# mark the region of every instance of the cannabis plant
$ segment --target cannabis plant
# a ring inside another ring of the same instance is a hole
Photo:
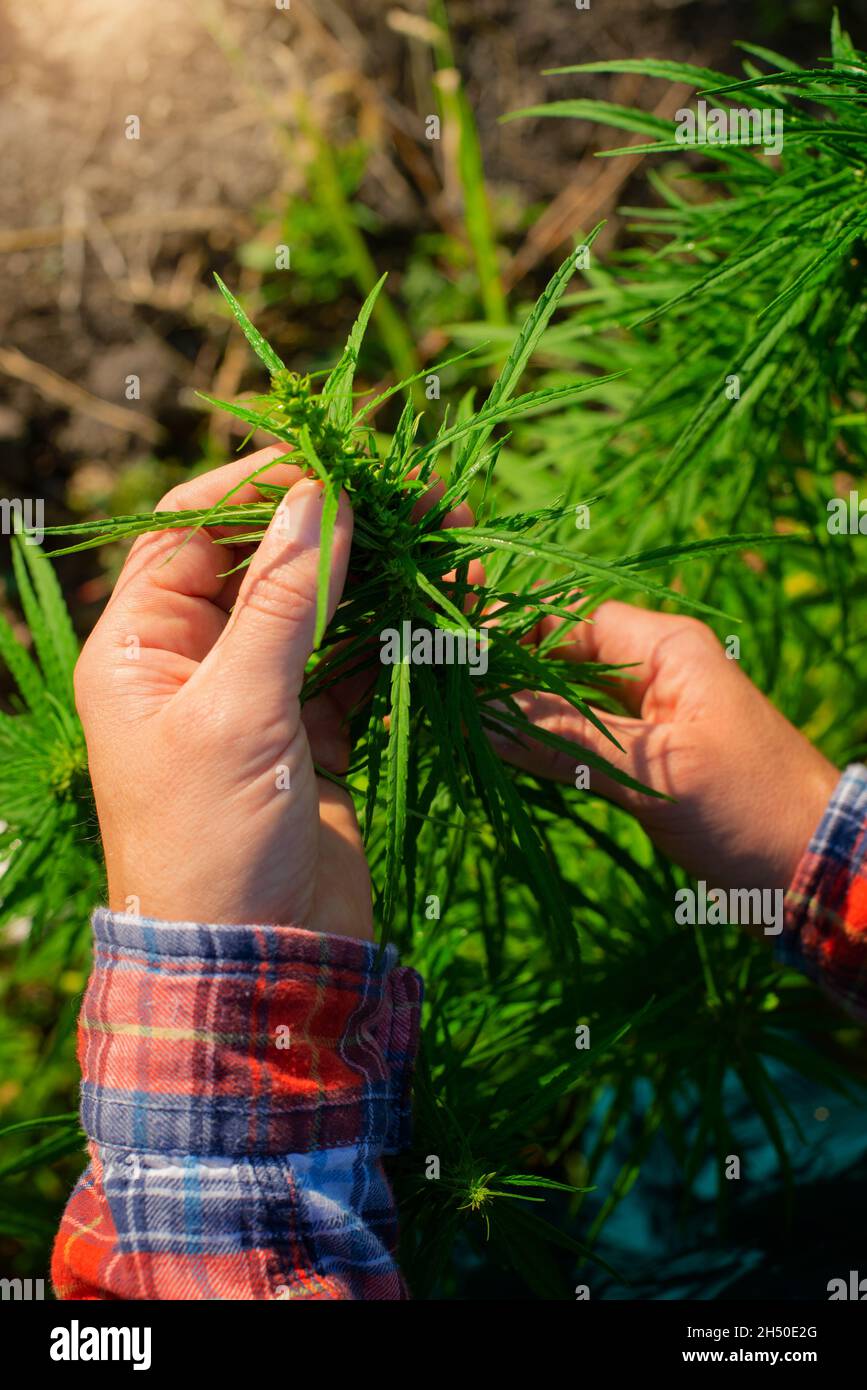
[[[375,410],[412,384],[413,377],[353,406],[353,380],[363,336],[383,282],[369,295],[340,359],[321,384],[287,369],[221,281],[220,286],[252,347],[271,375],[268,394],[239,404],[205,398],[286,446],[286,457],[303,463],[324,485],[315,659],[304,686],[303,700],[360,671],[370,672],[370,693],[355,713],[356,753],[347,785],[358,797],[378,892],[380,926],[388,933],[402,897],[410,921],[420,908],[409,824],[434,816],[447,825],[476,799],[490,830],[513,857],[515,871],[535,891],[545,921],[565,959],[576,964],[580,940],[555,880],[534,817],[490,747],[486,730],[506,730],[572,749],[566,741],[531,726],[512,697],[525,688],[556,692],[601,729],[605,726],[592,705],[611,670],[594,663],[570,664],[522,641],[544,612],[576,621],[603,592],[622,588],[700,611],[712,611],[644,577],[646,571],[672,559],[671,547],[602,561],[573,545],[552,545],[546,536],[562,517],[562,506],[502,514],[485,505],[502,440],[492,438],[497,425],[556,408],[606,380],[605,376],[516,395],[516,387],[572,276],[575,256],[567,257],[518,334],[507,361],[480,409],[466,396],[450,422],[448,412],[427,441],[419,440],[421,418],[407,398],[390,439],[381,441],[370,422]],[[235,506],[232,492],[209,510],[159,512],[160,530],[229,526],[231,537],[214,543],[256,545],[286,489],[260,480],[270,463],[252,475],[262,500]],[[331,541],[341,487],[354,506],[353,580],[332,623],[325,629]],[[54,554],[62,554],[155,529],[152,513],[54,528],[53,535],[73,530],[86,538]],[[433,665],[414,654],[439,629],[452,639],[476,636],[485,644],[485,670],[461,661]],[[469,498],[475,479],[483,479],[479,521],[470,529],[443,527],[445,515]],[[443,494],[419,521],[412,514],[448,450],[452,455]],[[693,555],[746,543],[746,538],[723,538],[679,547],[678,554]],[[615,763],[586,753],[586,762],[627,785],[638,786]],[[380,637],[387,632],[398,635],[401,650],[386,662]],[[468,578],[474,561],[486,565],[485,578]]]
[[[859,728],[854,650],[859,642],[856,601],[866,588],[856,536],[829,534],[828,505],[857,485],[867,441],[864,389],[867,341],[865,176],[867,172],[867,56],[856,49],[835,15],[828,59],[804,69],[782,56],[748,43],[741,77],[665,60],[599,62],[556,70],[565,82],[579,82],[584,73],[628,72],[685,85],[714,110],[766,110],[781,118],[782,154],[777,159],[723,134],[698,145],[683,144],[681,123],[609,103],[571,96],[509,117],[592,120],[649,137],[628,151],[656,157],[647,178],[655,201],[626,210],[633,242],[603,265],[590,259],[587,288],[568,300],[575,311],[547,337],[547,350],[557,365],[545,379],[555,382],[566,372],[620,368],[623,374],[601,389],[607,409],[566,411],[522,443],[538,460],[531,484],[538,490],[568,445],[583,449],[580,487],[605,490],[612,504],[598,511],[593,529],[598,542],[619,525],[640,477],[644,497],[632,511],[633,534],[646,546],[657,539],[758,529],[801,532],[803,540],[768,555],[756,568],[766,579],[767,598],[756,604],[756,579],[741,567],[711,568],[696,592],[733,611],[751,613],[757,676],[779,693],[790,716],[804,724],[810,715],[809,671],[801,660],[786,674],[779,634],[786,626],[804,649],[826,655],[840,673],[834,753],[843,759],[864,746],[863,737],[846,740],[843,730]]]
[[[0,854],[4,861],[2,884],[2,919],[7,922],[26,916],[33,926],[27,939],[36,942],[48,928],[72,950],[80,921],[81,903],[100,888],[96,854],[80,852],[93,833],[85,745],[72,700],[72,675],[79,648],[55,573],[31,541],[15,535],[12,550],[14,577],[32,642],[32,652],[20,641],[7,619],[0,615],[0,656],[16,684],[16,713],[0,713]]]
[[[224,297],[269,377],[260,397],[210,402],[275,440],[324,486],[317,648],[308,668],[304,699],[362,672],[367,690],[350,714],[354,751],[346,780],[363,826],[381,926],[427,981],[412,1150],[392,1163],[402,1212],[402,1263],[416,1296],[466,1294],[469,1268],[512,1265],[515,1287],[549,1298],[570,1297],[574,1276],[663,1139],[682,1176],[684,1216],[695,1193],[712,1192],[724,1227],[731,1198],[722,1160],[740,1144],[732,1087],[747,1099],[778,1156],[784,1206],[792,1215],[799,1134],[780,1087],[784,1073],[840,1091],[852,1040],[803,979],[776,967],[764,947],[725,927],[709,935],[676,928],[670,907],[684,879],[624,813],[577,788],[542,783],[496,758],[488,734],[541,739],[623,781],[615,745],[604,760],[528,726],[513,696],[527,687],[560,695],[600,728],[616,705],[609,667],[559,661],[554,641],[529,642],[540,613],[580,623],[608,593],[700,613],[722,633],[742,633],[745,667],[828,752],[842,761],[866,732],[858,705],[867,657],[853,610],[866,585],[848,541],[829,542],[822,509],[839,470],[855,470],[864,444],[862,254],[867,65],[836,24],[831,61],[809,72],[754,48],[743,79],[653,60],[640,70],[726,101],[761,101],[785,112],[785,146],[779,163],[743,147],[705,146],[678,183],[674,127],[638,112],[572,99],[533,115],[594,117],[649,136],[668,164],[649,178],[662,203],[636,211],[633,244],[601,266],[589,234],[526,313],[489,308],[486,322],[453,331],[461,352],[423,373],[443,381],[450,408],[417,410],[419,372],[373,395],[355,388],[365,338],[382,321],[383,283],[374,287],[334,368],[317,376],[291,372],[222,284]],[[43,675],[6,638],[3,653],[22,689],[21,708],[1,728],[34,754],[24,806],[10,777],[5,850],[15,864],[49,812],[63,829],[69,893],[55,915],[26,862],[3,915],[39,916],[46,951],[62,921],[80,942],[75,971],[83,979],[86,912],[101,892],[81,743],[68,685],[75,645],[58,609],[48,562],[18,545],[22,592]],[[117,516],[64,529],[64,551],[114,542],[154,529],[228,528],[229,544],[257,543],[284,493],[254,474],[260,500],[238,505],[230,494],[208,511]],[[48,1203],[46,1161],[79,1143],[73,1116],[61,1115],[25,1153],[14,1148],[0,1187],[0,1224],[11,1231],[23,1176],[37,1171]],[[351,578],[333,621],[324,623],[331,535],[341,487],[356,513]],[[415,645],[485,632],[483,665],[413,661]],[[65,1106],[57,1083],[35,1097],[25,1119]],[[476,257],[493,274],[489,229],[477,222]],[[476,525],[444,526],[448,512],[469,501]],[[416,505],[438,474],[443,496],[420,517]],[[383,662],[383,633],[397,634],[397,660]],[[57,746],[55,766],[74,770],[46,778],[46,749]],[[579,1049],[575,1033],[586,1026],[594,1044]],[[52,700],[37,695],[53,668]],[[66,1045],[53,1033],[49,1058]]]
[[[572,665],[525,641],[542,612],[579,622],[590,607],[615,588],[713,615],[715,610],[648,579],[647,571],[678,558],[702,562],[722,551],[772,540],[759,534],[710,538],[600,560],[576,539],[551,541],[563,518],[563,502],[521,511],[495,510],[496,464],[506,439],[493,437],[498,426],[561,408],[583,392],[607,385],[605,376],[517,394],[518,384],[574,274],[574,252],[563,263],[517,334],[502,371],[479,408],[470,394],[422,440],[422,421],[408,398],[389,437],[383,438],[370,425],[375,411],[413,383],[407,380],[353,407],[353,374],[379,286],[367,300],[341,357],[320,385],[287,369],[222,283],[221,289],[271,381],[266,395],[239,403],[211,401],[279,441],[322,482],[324,490],[316,645],[304,690],[305,699],[360,671],[368,672],[368,692],[353,714],[355,750],[346,784],[358,799],[377,896],[381,929],[415,952],[432,987],[432,1015],[419,1089],[419,1135],[424,1153],[442,1155],[444,1170],[433,1200],[416,1153],[402,1169],[410,1239],[423,1253],[405,1255],[419,1286],[432,1288],[457,1232],[471,1219],[504,1251],[517,1238],[523,1268],[534,1245],[539,1290],[555,1276],[541,1273],[551,1239],[578,1255],[585,1247],[527,1211],[528,1187],[581,1188],[537,1172],[510,1172],[534,1130],[563,1107],[572,1140],[580,1091],[589,1097],[615,1074],[621,1087],[630,1085],[633,1064],[615,1049],[643,1014],[646,1040],[677,1028],[685,996],[677,987],[653,1011],[640,991],[619,1000],[605,984],[595,943],[598,901],[574,888],[565,840],[587,822],[573,793],[539,785],[501,764],[486,737],[490,730],[537,738],[578,755],[568,742],[528,724],[513,696],[526,687],[558,693],[601,729],[613,701],[605,686],[612,669],[593,663]],[[231,493],[207,511],[160,512],[160,528],[228,527],[233,543],[256,544],[285,490],[253,476],[262,500],[235,506]],[[324,625],[331,535],[341,487],[349,493],[356,514],[352,581],[331,624]],[[486,626],[486,668],[413,661],[418,632],[462,637]],[[109,519],[71,528],[84,536],[59,554],[154,529],[153,514]],[[456,945],[461,936],[480,943],[487,977],[484,994],[465,997],[457,981],[472,966]],[[583,1067],[562,1056],[579,1016],[592,1018],[597,1043]],[[418,520],[414,504],[430,486],[436,468],[446,477],[442,497]],[[478,507],[472,528],[443,527],[445,515],[467,499]],[[499,1054],[495,1038],[505,1024],[527,1049],[512,1061]],[[400,634],[399,660],[380,661],[379,635]],[[481,1132],[471,1095],[495,1086]],[[581,982],[582,938],[589,937],[594,989]],[[616,764],[581,750],[580,759],[628,782]],[[727,984],[720,978],[708,1027],[718,1028]],[[671,875],[652,887],[661,914]],[[623,941],[605,910],[614,955]],[[659,941],[647,943],[660,980]],[[465,1067],[455,1068],[453,1028]],[[492,1035],[492,1001],[503,993]],[[653,880],[637,872],[645,897]],[[452,1055],[436,1059],[443,1038]],[[552,990],[553,962],[561,977]]]

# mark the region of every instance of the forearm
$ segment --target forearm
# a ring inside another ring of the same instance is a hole
[[[396,1212],[380,1160],[407,1141],[409,1086],[417,1040],[421,983],[415,972],[397,966],[393,947],[381,955],[370,943],[283,927],[227,927],[161,923],[98,912],[94,916],[96,955],[79,1025],[83,1121],[92,1162],[70,1198],[55,1245],[52,1273],[59,1298],[186,1299],[401,1298],[407,1295],[394,1259]]]

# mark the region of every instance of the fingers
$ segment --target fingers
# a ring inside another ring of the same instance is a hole
[[[612,600],[600,605],[573,628],[569,628],[564,620],[554,616],[544,616],[539,625],[539,639],[563,629],[564,640],[550,651],[551,655],[574,663],[594,662],[606,665],[623,665],[638,664],[621,678],[611,680],[611,686],[631,714],[640,717],[646,693],[654,679],[655,669],[653,655],[657,642],[677,619]]]
[[[283,719],[288,708],[295,710],[314,641],[316,617],[320,545],[324,492],[319,482],[307,478],[295,483],[279,506],[246,572],[231,618],[215,647],[203,662],[194,680],[198,683],[215,680],[235,698],[242,701],[248,714]],[[353,522],[349,499],[341,492],[331,543],[331,561],[327,611],[330,620],[342,594],[350,552]]]
[[[624,749],[621,753],[594,725],[584,718],[559,696],[526,691],[516,696],[514,701],[534,727],[575,742],[574,755],[553,748],[527,734],[519,734],[514,728],[507,733],[488,732],[491,744],[504,760],[537,776],[587,788],[627,809],[634,810],[648,802],[647,798],[586,763],[581,756],[586,753],[604,759],[623,773],[658,792],[667,793],[664,754],[668,731],[665,726],[646,723],[638,719],[604,713],[599,716]]]
[[[304,701],[302,717],[313,761],[318,767],[339,777],[345,777],[348,770],[351,750],[348,727],[344,717],[346,712],[330,693],[326,693]]]
[[[256,484],[261,481],[280,486],[289,487],[302,476],[306,470],[294,464],[274,462],[287,456],[287,447],[279,445],[270,445],[249,455],[185,481],[173,488],[156,507],[156,511],[176,511],[213,506],[228,494],[233,493],[228,501],[233,504],[259,500],[260,496]]]
[[[214,535],[231,535],[233,528],[210,528],[196,532],[177,530],[156,531],[139,538],[131,550],[111,598],[88,644],[101,650],[126,646],[133,638],[138,648],[155,648],[193,662],[201,661],[221,634],[237,583],[227,582],[224,576],[238,562],[234,547],[213,544]],[[160,501],[157,511],[197,510],[214,506],[242,480],[285,452],[274,446],[178,485]],[[300,470],[282,463],[260,475],[270,482],[287,487],[299,476]],[[259,497],[252,482],[241,489],[230,501],[251,501]]]
[[[166,696],[184,682],[217,641],[225,625],[228,602],[226,581],[221,576],[236,563],[234,548],[213,545],[214,529],[193,533],[181,530],[153,532],[139,538],[132,548],[110,600],[86,644],[76,670],[76,690],[80,711],[89,700],[89,691],[99,690],[103,712],[109,707],[105,695],[124,700],[147,685],[149,697],[155,693],[153,677],[158,663],[160,686]],[[286,452],[275,446],[180,484],[162,499],[157,510],[195,510],[211,507],[252,473]],[[279,464],[261,475],[276,484],[288,487],[300,473],[297,468]],[[251,483],[237,493],[238,500],[249,501],[259,496]],[[148,663],[139,660],[143,652],[149,655]]]
[[[178,529],[150,532],[138,539],[132,547],[108,606],[137,602],[142,598],[158,602],[162,594],[174,593],[217,601],[225,582],[220,576],[231,567],[231,548],[213,546],[212,536],[231,536],[234,527],[214,528],[193,533]],[[198,510],[213,507],[231,492],[230,504],[261,500],[253,482],[239,486],[243,480],[275,459],[285,456],[286,451],[278,446],[270,446],[256,453],[181,483],[164,496],[156,508],[156,512]],[[302,474],[295,465],[273,465],[259,474],[260,480],[288,487]]]
[[[412,509],[411,516],[414,521],[419,521],[439,503],[445,493],[445,484],[437,475],[433,475],[428,490],[417,499]],[[444,529],[473,526],[474,516],[469,505],[464,502],[444,514],[441,524]],[[420,466],[410,470],[407,476],[411,479],[415,479],[421,471]]]
[[[415,503],[411,513],[413,520],[419,521],[438,504],[445,492],[445,485],[439,477],[434,474],[428,489]],[[475,519],[472,509],[465,501],[443,515],[441,526],[446,529],[472,527]],[[484,586],[486,578],[484,567],[480,561],[472,560],[467,567],[467,581],[470,586]],[[468,593],[463,600],[463,609],[467,614],[475,607],[476,599],[472,593]],[[446,583],[456,581],[456,570],[450,570],[441,577]],[[414,478],[418,475],[420,468],[410,470],[409,477]]]
[[[601,604],[573,627],[557,616],[545,615],[535,629],[536,641],[562,630],[563,638],[549,653],[566,661],[631,666],[624,674],[607,682],[633,716],[657,719],[673,715],[675,701],[689,690],[689,681],[703,685],[709,663],[722,652],[714,633],[706,625],[690,617],[651,611],[612,599]]]

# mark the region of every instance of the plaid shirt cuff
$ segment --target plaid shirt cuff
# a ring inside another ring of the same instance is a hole
[[[396,1152],[408,1142],[411,1073],[417,1044],[422,986],[418,974],[397,966],[396,948],[292,928],[164,923],[99,910],[94,915],[95,961],[79,1024],[83,1126],[95,1143],[150,1153],[231,1156],[299,1154],[353,1145],[370,1154]]]
[[[776,953],[783,963],[796,967],[821,984],[832,997],[860,1019],[867,1022],[867,765],[851,764],[842,775],[821,822],[803,856],[787,894],[784,930],[776,944]]]
[[[393,1197],[380,1159],[408,1142],[410,1076],[417,1039],[422,982],[413,970],[397,967],[395,949],[291,928],[164,923],[98,911],[94,916],[95,961],[79,1024],[83,1117],[91,1161],[68,1201],[55,1242],[51,1273],[58,1298],[175,1300],[404,1299],[408,1294],[394,1257],[397,1231]]]

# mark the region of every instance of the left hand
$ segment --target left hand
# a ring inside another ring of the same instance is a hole
[[[298,467],[281,464],[260,475],[262,480],[291,488],[245,572],[222,579],[248,551],[211,542],[215,531],[198,531],[172,556],[188,531],[150,532],[135,543],[107,607],[86,644],[75,674],[76,698],[84,727],[108,873],[111,909],[165,920],[236,924],[283,924],[372,939],[371,884],[350,794],[314,773],[314,762],[337,775],[345,774],[350,751],[338,695],[327,694],[301,708],[300,693],[314,635],[322,488]],[[176,487],[160,503],[161,511],[211,507],[243,478],[286,451],[274,446]],[[334,531],[329,611],[333,615],[343,590],[352,536],[352,510],[343,494]],[[249,501],[259,497],[250,483],[232,500]]]

